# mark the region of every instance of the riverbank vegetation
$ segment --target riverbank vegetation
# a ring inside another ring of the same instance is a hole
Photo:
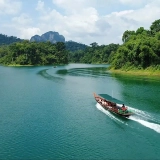
[[[156,71],[159,75],[160,71],[160,20],[155,20],[150,27],[150,30],[146,30],[142,27],[139,28],[135,31],[125,31],[122,37],[123,43],[117,50],[117,51],[112,53],[109,58],[109,63],[111,64],[110,69],[111,67],[112,71],[117,70],[125,72],[132,71],[134,72],[136,69],[136,73],[137,71],[144,72],[150,72],[150,75],[153,71],[153,75]]]
[[[65,50],[65,45],[63,42],[59,42],[55,44],[53,44],[49,42],[30,42],[26,40],[25,41],[19,42],[14,43],[8,46],[4,46],[0,47],[0,63],[6,65],[15,65],[13,66],[22,65],[44,65],[63,64],[67,64],[68,62],[68,53],[66,49]]]

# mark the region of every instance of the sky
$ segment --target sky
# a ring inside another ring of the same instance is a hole
[[[73,41],[84,44],[89,45],[94,42],[96,42],[100,45],[106,45],[111,43],[120,44],[122,43],[122,37],[123,33],[127,30],[136,30],[140,27],[144,27],[145,29],[149,29],[152,23],[156,20],[160,19],[160,0],[0,0],[0,34],[4,34],[8,36],[13,36],[24,39],[29,39],[35,35],[41,35],[49,31],[59,32],[59,34],[64,36],[66,41],[72,40]]]

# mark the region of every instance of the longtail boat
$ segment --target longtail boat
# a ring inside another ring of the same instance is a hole
[[[94,92],[94,97],[95,99],[104,109],[116,114],[121,116],[123,117],[130,118],[128,117],[134,113],[130,111],[129,111],[127,107],[124,106],[124,105],[120,107],[119,105],[104,98],[100,96],[95,93]]]

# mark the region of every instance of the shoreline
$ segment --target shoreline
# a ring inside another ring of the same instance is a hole
[[[17,67],[30,66],[35,66],[33,65],[22,65],[14,64],[16,65],[10,64],[12,65],[5,65],[8,66],[13,67]]]
[[[31,67],[44,66],[54,66],[52,67],[56,66],[67,65],[65,64],[53,64],[41,65],[43,64],[39,65],[40,64],[36,65],[27,65],[13,64],[7,64],[9,65],[0,64],[1,66],[12,67]]]
[[[153,77],[157,77],[158,78],[159,77],[160,79],[160,71],[158,70],[153,71],[147,70],[127,70],[129,71],[121,70],[109,69],[109,70],[111,73],[112,74],[124,75],[125,77],[125,75],[128,76],[138,76]]]
[[[144,69],[145,70],[141,69],[140,70],[136,69],[129,70],[119,69],[115,69],[111,68],[106,70],[108,71],[112,74],[120,75],[129,76],[136,76],[140,77],[142,76],[149,77],[153,77],[160,78],[160,70],[156,70]],[[10,65],[5,65],[3,66],[16,67],[26,67],[24,66],[28,67],[38,66],[40,65],[26,65],[12,64],[8,64]],[[46,65],[41,65],[44,66]]]

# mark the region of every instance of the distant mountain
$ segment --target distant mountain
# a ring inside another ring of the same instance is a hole
[[[35,35],[31,37],[30,42],[43,42],[50,41],[52,43],[61,42],[65,43],[66,48],[68,51],[73,52],[80,50],[84,50],[87,46],[88,47],[87,45],[72,41],[73,40],[67,41],[65,42],[65,37],[62,35],[61,35],[57,32],[50,31],[45,33],[40,36],[39,35]],[[10,37],[6,35],[0,34],[0,46],[3,45],[9,45],[15,42],[19,42],[24,41],[24,39],[16,38],[18,37],[10,36]]]
[[[31,37],[30,42],[43,42],[50,41],[52,43],[61,42],[65,42],[65,39],[63,35],[59,35],[59,33],[57,32],[50,31],[48,32],[47,32],[41,35],[42,36],[36,35]]]
[[[31,37],[30,42],[42,42],[43,41],[41,37],[42,36],[36,35],[35,35]]]
[[[12,43],[17,42],[23,41],[24,40],[13,36],[9,36],[1,34],[0,35],[0,45],[8,45]]]
[[[89,47],[87,45],[79,43],[72,41],[66,41],[65,44],[66,45],[66,49],[72,52],[79,50],[83,50],[87,47]]]

